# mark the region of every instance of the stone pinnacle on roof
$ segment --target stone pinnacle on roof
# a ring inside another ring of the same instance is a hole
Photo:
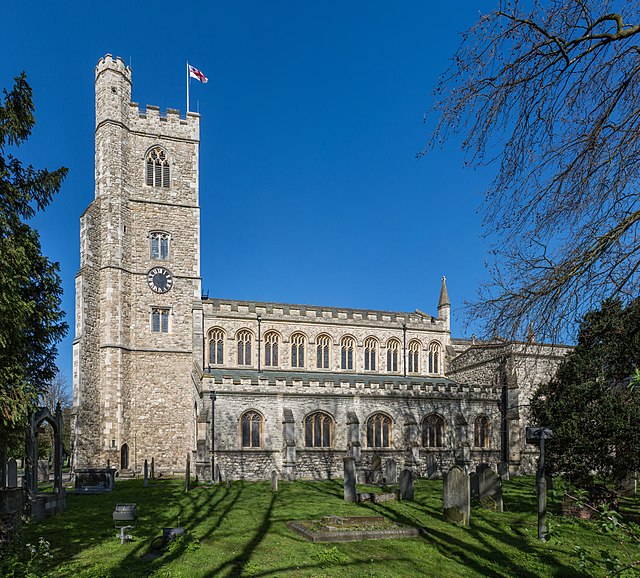
[[[450,306],[450,302],[447,289],[446,282],[446,278],[444,275],[442,278],[442,282],[440,296],[438,305],[438,309],[442,308],[440,307]]]

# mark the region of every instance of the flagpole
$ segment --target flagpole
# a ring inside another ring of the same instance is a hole
[[[188,62],[187,60],[186,67],[186,112],[188,115],[189,109],[189,67]],[[186,119],[186,114],[185,117]]]

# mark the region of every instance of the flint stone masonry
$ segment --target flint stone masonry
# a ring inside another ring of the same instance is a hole
[[[132,74],[121,58],[106,55],[95,68],[95,197],[80,219],[80,267],[76,280],[75,339],[73,345],[73,463],[80,467],[103,467],[109,463],[126,474],[141,473],[145,457],[153,457],[152,473],[184,473],[184,453],[193,453],[195,474],[200,479],[214,479],[213,461],[224,479],[268,480],[274,469],[285,479],[341,478],[344,457],[353,458],[357,475],[377,481],[395,476],[382,465],[371,467],[376,457],[421,476],[438,477],[455,463],[457,448],[464,448],[464,466],[471,468],[484,461],[496,465],[505,455],[512,474],[532,467],[534,456],[519,435],[526,417],[518,409],[526,404],[534,386],[550,376],[566,349],[537,345],[535,351],[520,344],[451,339],[451,305],[444,277],[435,316],[420,310],[402,312],[203,297],[200,274],[199,115],[149,105],[144,108],[132,101]],[[147,154],[158,146],[167,155],[169,182],[147,184]],[[445,421],[443,447],[425,447],[425,418],[435,412]],[[304,423],[318,411],[327,417],[331,440],[309,442]],[[242,418],[246,411],[261,417],[259,446],[243,447]],[[148,284],[148,273],[157,266],[169,270],[174,281],[170,291],[155,293]],[[491,416],[488,448],[473,448],[473,422],[479,416]],[[389,445],[371,439],[369,419],[378,413],[389,418]],[[151,251],[151,237],[158,232],[168,238],[168,256],[158,259]],[[165,311],[169,324],[158,331],[152,328],[153,312]],[[407,348],[417,354],[417,372],[406,371]],[[345,339],[351,341],[351,365],[344,369],[342,353]],[[276,339],[278,355],[267,356],[267,333]],[[212,215],[204,215],[205,236],[213,233]],[[240,356],[239,336],[248,335],[248,349]],[[219,399],[213,416],[209,394],[214,390]],[[458,415],[469,427],[457,427]]]

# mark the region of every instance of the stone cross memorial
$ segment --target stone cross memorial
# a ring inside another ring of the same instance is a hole
[[[450,522],[463,526],[470,526],[470,479],[462,466],[454,466],[449,471],[444,474],[443,495],[443,512],[444,520]]]

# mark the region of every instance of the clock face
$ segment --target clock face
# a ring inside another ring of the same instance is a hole
[[[170,271],[163,267],[155,267],[148,272],[147,279],[150,289],[155,292],[162,294],[167,292],[172,288],[173,282],[173,277]]]

